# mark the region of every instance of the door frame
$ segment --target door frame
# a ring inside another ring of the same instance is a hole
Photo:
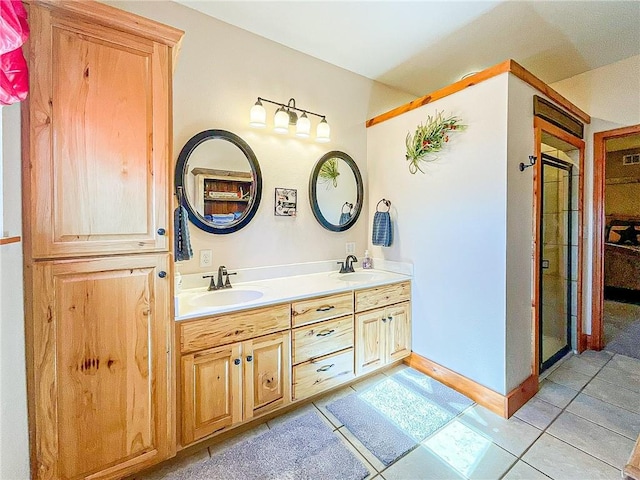
[[[605,186],[606,140],[640,133],[640,124],[594,133],[594,150],[593,195],[593,216],[592,295],[591,330],[589,341],[589,347],[596,350],[601,350],[604,346],[603,330],[604,326],[603,316],[604,310],[604,246],[605,208],[604,202]]]
[[[541,228],[542,214],[542,153],[541,148],[542,132],[545,132],[570,144],[579,150],[578,203],[578,225],[576,226],[578,235],[578,251],[577,260],[578,264],[577,279],[577,318],[576,323],[577,343],[575,347],[580,353],[586,349],[586,338],[583,334],[582,321],[583,248],[584,185],[584,164],[585,142],[581,139],[538,117],[534,117],[534,135],[536,160],[534,168],[533,184],[534,198],[534,223],[533,290],[534,294],[532,305],[533,354],[532,371],[534,375],[539,376],[540,358],[539,318],[540,308],[540,271],[539,267],[542,254]]]

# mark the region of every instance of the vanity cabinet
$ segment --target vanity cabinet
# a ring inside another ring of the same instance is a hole
[[[282,407],[290,402],[290,368],[290,328],[289,305],[232,313],[184,323],[179,326],[183,354],[181,360],[182,446],[188,445],[215,432]]]
[[[231,312],[192,320],[184,320],[176,325],[180,367],[180,387],[181,444],[183,448],[196,442],[294,402],[314,396],[355,379],[360,376],[406,357],[411,353],[410,296],[410,281],[298,300],[291,303]]]
[[[121,478],[176,454],[176,433],[173,403],[174,369],[171,355],[173,335],[170,301],[171,274],[168,173],[172,149],[171,110],[173,58],[183,32],[95,1],[69,2],[34,0],[27,2],[31,34],[24,50],[28,60],[30,92],[22,107],[22,147],[26,349],[32,474],[35,479]]]
[[[300,400],[324,391],[354,378],[353,333],[353,291],[294,302],[291,307],[293,328],[292,332],[293,384],[293,400]]]
[[[411,312],[410,303],[405,300],[410,300],[410,282],[394,284],[355,292],[356,309],[362,310],[355,315],[356,356],[355,362],[356,374],[360,375],[368,373],[408,356],[411,352]]]

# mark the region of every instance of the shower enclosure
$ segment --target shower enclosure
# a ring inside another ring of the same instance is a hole
[[[539,266],[540,270],[539,347],[540,371],[544,371],[569,352],[572,348],[572,264],[572,231],[575,227],[572,223],[572,164],[543,152],[542,157],[542,180],[541,184],[542,212],[541,232],[542,250]]]

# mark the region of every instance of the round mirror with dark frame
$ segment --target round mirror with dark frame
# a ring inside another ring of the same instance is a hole
[[[175,172],[176,192],[187,210],[190,221],[199,228],[210,233],[219,234],[226,234],[234,232],[246,226],[254,216],[260,203],[262,191],[262,177],[259,164],[254,153],[247,143],[238,136],[228,131],[216,129],[203,131],[193,136],[184,146],[179,154]]]
[[[357,220],[362,208],[363,196],[363,187],[362,178],[358,167],[354,160],[346,153],[339,151],[331,151],[320,158],[316,164],[310,177],[309,188],[309,195],[311,207],[314,215],[318,222],[325,228],[332,231],[345,231],[353,226]]]

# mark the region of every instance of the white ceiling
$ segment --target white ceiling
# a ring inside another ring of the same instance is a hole
[[[227,1],[175,0],[183,4],[226,22],[356,73],[419,96],[458,80],[467,73],[484,69],[511,57],[546,82],[551,83],[640,53],[640,1],[366,1]]]

